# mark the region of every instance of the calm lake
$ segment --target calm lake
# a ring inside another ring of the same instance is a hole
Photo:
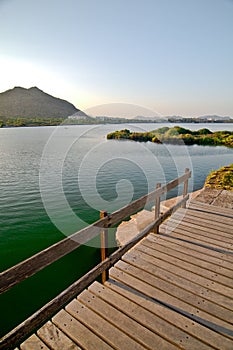
[[[6,269],[98,219],[100,210],[113,211],[154,189],[157,182],[165,183],[182,174],[187,167],[192,170],[192,178],[189,191],[200,189],[203,185],[206,177],[211,170],[233,163],[233,149],[223,147],[162,145],[149,143],[138,143],[131,141],[105,140],[108,132],[126,128],[137,131],[152,130],[167,124],[123,124],[117,125],[40,127],[34,128],[18,128],[0,129],[0,170],[1,174],[0,191],[0,271]],[[0,335],[4,334],[35,311],[88,270],[99,261],[98,238],[87,246],[83,246],[8,292],[0,296],[1,317],[0,322]],[[178,124],[184,127],[194,130],[205,127],[211,130],[233,130],[233,124]],[[181,193],[182,187],[169,194],[167,198]],[[110,246],[115,247],[114,234]]]

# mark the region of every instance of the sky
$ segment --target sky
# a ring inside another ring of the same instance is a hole
[[[176,115],[191,117],[203,115],[212,115],[233,116],[233,0],[42,0],[38,1],[26,0],[0,0],[0,92],[19,86],[27,88],[35,86],[50,94],[67,100],[80,109],[103,115],[116,115],[120,113],[116,105],[139,106],[139,114],[152,114],[161,116]],[[133,106],[133,113],[138,113]]]

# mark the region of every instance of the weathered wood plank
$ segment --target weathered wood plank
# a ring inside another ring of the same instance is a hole
[[[208,279],[208,280],[213,281],[231,288],[233,288],[233,281],[231,277],[233,276],[233,272],[229,278],[217,272],[218,268],[218,265],[215,271],[212,264],[212,271],[203,266],[202,262],[201,260],[199,266],[197,259],[194,262],[192,256],[188,261],[188,257],[186,254],[186,261],[183,257],[181,253],[179,257],[179,255],[174,253],[171,249],[164,252],[163,250],[163,246],[153,247],[147,246],[146,244],[142,244],[135,248],[134,252],[138,252],[139,254],[143,253],[146,260],[150,261],[150,257],[164,261],[169,263],[176,267],[182,268],[191,273],[194,273]]]
[[[218,269],[218,272],[223,275],[231,278],[233,270],[233,263],[224,257],[229,257],[225,253],[206,248],[202,246],[196,245],[195,244],[180,240],[175,237],[161,234],[158,238],[148,235],[146,240],[141,243],[144,245],[151,246],[158,243],[160,249],[164,251],[169,250],[173,250],[175,255],[183,254],[185,261],[189,255],[190,259],[194,259],[199,265],[199,259],[201,264],[205,267],[212,271],[213,270]],[[209,252],[215,254],[208,254]]]
[[[46,324],[37,331],[37,334],[39,337],[50,349],[55,350],[81,350],[81,348],[76,344],[58,328],[50,321],[49,320]]]
[[[225,285],[228,286],[233,287],[233,271],[226,270],[231,273],[229,273],[229,277],[225,276],[222,272],[223,269],[220,266],[209,263],[200,259],[195,258],[187,254],[184,254],[168,247],[159,244],[155,245],[155,244],[152,245],[148,240],[144,240],[141,244],[135,247],[135,250],[141,251],[151,256],[158,258],[162,260],[168,261],[176,266],[182,267],[188,271],[192,271],[201,275],[202,276]]]
[[[190,216],[184,216],[183,217],[181,213],[179,213],[172,218],[172,220],[179,222],[184,225],[195,229],[197,225],[201,231],[211,233],[214,237],[218,237],[220,239],[228,239],[232,240],[232,236],[231,231],[230,229],[228,230],[223,227],[224,226],[215,227],[215,223],[210,221],[209,223],[210,224],[201,222],[201,219]],[[228,228],[230,228],[231,227],[229,225]]]
[[[157,242],[158,238],[160,240],[160,244],[166,245],[167,244],[172,245],[176,250],[185,252],[191,256],[194,256],[201,259],[205,261],[213,262],[214,264],[222,266],[222,267],[230,270],[230,275],[233,268],[233,257],[224,253],[213,250],[205,247],[181,240],[175,238],[174,236],[162,235],[157,236],[150,233],[147,237],[147,240],[153,242],[151,243]]]
[[[162,315],[158,315],[145,308],[131,300],[126,298],[120,294],[115,292],[108,288],[100,286],[102,285],[92,284],[89,289],[97,297],[101,298],[107,303],[109,303],[123,312],[127,315],[133,320],[135,320],[142,325],[146,327],[156,334],[157,334],[171,342],[171,343],[166,343],[166,348],[170,350],[169,345],[172,349],[172,343],[178,347],[182,346],[183,348],[192,350],[196,349],[199,350],[203,345],[203,349],[208,349],[212,347],[206,345],[201,342],[195,337],[189,334],[185,331],[177,327],[173,319],[172,323],[166,321]],[[165,347],[161,347],[161,344],[156,342],[155,340],[153,349],[156,348],[160,349]],[[167,311],[163,310],[165,312]]]
[[[126,263],[138,268],[152,275],[152,279],[155,277],[171,283],[195,294],[230,310],[233,310],[233,291],[232,289],[214,282],[213,282],[195,274],[174,266],[171,264],[163,262],[162,265],[159,260],[151,257],[151,263],[144,259],[144,255],[138,256],[134,254],[129,253],[124,255],[123,259]],[[127,272],[132,268],[127,266]],[[216,287],[216,292],[214,288],[214,287]],[[229,293],[227,297],[227,292]],[[156,262],[158,263],[156,266]],[[232,315],[233,318],[233,312]]]
[[[216,234],[225,234],[229,233],[229,237],[232,237],[232,225],[228,224],[229,223],[225,224],[217,222],[215,222],[212,217],[212,220],[203,218],[205,217],[196,217],[188,212],[186,211],[187,212],[180,211],[183,209],[179,209],[173,216],[174,221],[175,220],[179,220],[183,222],[188,222],[196,224],[196,223],[201,227],[209,229],[214,229]]]
[[[112,280],[105,282],[104,288],[114,291],[119,295],[119,294],[124,298],[133,302],[141,307],[145,310],[147,310],[163,319],[168,322],[172,325],[174,325],[188,334],[213,347],[216,348],[222,349],[224,342],[230,346],[233,336],[233,331],[226,328],[220,327],[214,331],[183,315],[179,313],[179,309],[175,311],[166,306],[155,303],[153,299],[147,298],[142,294],[138,293],[132,288],[127,288],[125,285]],[[103,285],[98,285],[94,287],[96,289],[95,293],[97,294],[98,289],[103,289]],[[103,297],[101,292],[99,297]],[[225,342],[225,337],[229,338]],[[96,284],[94,283],[91,288]]]
[[[136,342],[130,337],[108,322],[102,317],[101,317],[96,313],[77,300],[73,300],[71,303],[66,306],[66,311],[92,331],[95,334],[101,338],[112,347],[116,349],[122,349],[129,350],[134,349],[140,350],[145,349],[145,347]]]
[[[133,286],[136,290],[143,285],[146,290],[148,289],[148,284],[152,289],[153,295],[149,295],[166,303],[170,300],[169,304],[179,307],[178,305],[182,304],[182,308],[187,311],[187,304],[190,304],[192,307],[192,314],[201,317],[202,312],[205,312],[205,317],[202,318],[209,320],[207,313],[208,313],[222,320],[231,324],[233,319],[233,312],[209,300],[202,296],[199,296],[174,284],[151,275],[148,273],[138,268],[132,266],[121,261],[118,266],[110,270],[110,277],[116,280],[119,280],[129,286]]]
[[[212,205],[205,203],[192,199],[190,203],[189,202],[189,207],[199,211],[216,213],[220,215],[233,218],[233,211],[232,209],[224,208],[218,206]]]
[[[53,317],[52,321],[57,327],[61,329],[63,333],[64,333],[76,343],[83,349],[90,350],[94,350],[98,349],[109,350],[113,348],[105,342],[94,333],[75,318],[70,315],[69,313],[64,310],[62,310]]]
[[[136,277],[129,275],[122,271],[112,267],[111,271],[111,277],[110,281],[117,285],[125,285],[124,290],[128,288],[133,289],[135,294],[137,293],[141,293],[146,301],[148,296],[151,299],[153,303],[160,302],[164,303],[167,307],[171,309],[177,313],[183,315],[191,320],[201,324],[205,326],[218,332],[227,332],[233,335],[233,326],[228,322],[221,319],[218,314],[214,315],[199,308],[198,300],[190,299],[194,302],[191,304],[186,301],[187,300],[177,298],[176,296],[167,293],[160,289],[156,286],[152,286],[145,282],[137,279]]]
[[[233,243],[233,239],[229,239],[228,237],[223,237],[217,234],[213,234],[210,229],[199,226],[198,223],[190,222],[182,221],[180,222],[175,218],[170,221],[169,221],[166,226],[162,226],[161,228],[161,232],[165,231],[164,230],[164,229],[168,232],[170,228],[172,229],[174,228],[178,230],[183,230],[191,234],[195,237],[200,236],[205,240],[213,242],[213,244],[221,246],[224,248],[229,248]]]
[[[83,303],[101,316],[105,318],[108,322],[114,325],[122,331],[132,337],[136,341],[146,347],[153,350],[156,346],[160,349],[168,349],[173,348],[178,349],[169,342],[154,333],[149,329],[147,324],[143,326],[139,323],[134,320],[126,311],[125,313],[125,308],[129,309],[130,306],[126,303],[122,304],[121,310],[116,306],[123,301],[120,296],[118,303],[116,300],[117,295],[108,295],[108,299],[102,298],[100,288],[97,292],[92,288],[96,288],[91,284],[89,291],[86,290],[78,296],[78,300]],[[122,312],[122,306],[124,310]],[[135,305],[132,306],[135,308]]]
[[[228,225],[232,226],[233,224],[233,218],[226,217],[216,214],[217,213],[207,212],[207,211],[204,213],[198,210],[192,209],[190,207],[185,211],[185,215],[189,215],[190,216],[199,218],[207,220],[208,218],[208,221],[219,223],[224,225]],[[180,210],[181,213],[184,213],[184,211]]]
[[[160,231],[161,233],[172,234],[173,236],[174,231],[178,232],[179,231],[184,231],[184,234],[194,238],[200,239],[200,244],[201,242],[202,241],[209,242],[208,246],[209,245],[221,247],[224,249],[229,249],[231,250],[233,242],[233,240],[231,239],[226,239],[222,237],[215,233],[214,235],[208,228],[203,228],[203,226],[199,226],[197,222],[195,222],[192,220],[186,221],[185,217],[183,220],[173,217],[171,219],[166,222],[167,223],[160,226]]]
[[[191,222],[196,223],[201,227],[203,227],[203,230],[209,229],[213,234],[231,239],[233,238],[232,228],[233,224],[233,219],[231,223],[226,222],[226,224],[215,221],[213,217],[207,218],[202,216],[195,216],[190,213],[190,211],[186,213],[184,213],[177,211],[177,213],[175,213],[174,218],[177,219],[181,220],[185,222]],[[195,212],[197,211],[192,211]]]
[[[228,297],[233,299],[233,284],[231,278],[226,278],[219,276],[220,280],[217,279],[218,275],[208,270],[202,269],[197,266],[183,261],[178,258],[174,259],[173,257],[166,254],[161,253],[157,250],[152,250],[148,248],[145,249],[145,246],[140,245],[132,251],[125,254],[122,259],[126,261],[129,257],[130,260],[139,259],[141,258],[149,263],[161,268],[165,270],[183,277],[195,283],[199,284],[203,287],[208,287],[208,289],[215,291]],[[223,279],[225,284],[219,281]]]
[[[216,240],[201,233],[194,233],[190,230],[189,230],[187,226],[183,226],[181,223],[178,227],[177,222],[172,220],[166,227],[161,227],[160,232],[161,233],[167,235],[171,235],[175,238],[177,238],[189,241],[192,243],[197,244],[202,244],[210,249],[218,249],[224,251],[225,253],[229,252],[229,254],[232,250],[232,245],[231,243],[227,243],[220,241],[216,241]]]
[[[49,350],[49,348],[34,334],[31,336],[25,341],[20,345],[20,349],[23,350]]]

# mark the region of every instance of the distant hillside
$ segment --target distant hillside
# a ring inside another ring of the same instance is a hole
[[[32,87],[28,89],[20,87],[16,87],[0,94],[0,117],[11,118],[21,117],[22,118],[29,118],[33,117],[40,118],[65,118],[75,113],[79,112],[84,115],[86,115],[78,109],[72,104],[66,101],[52,96],[44,92],[36,87]]]

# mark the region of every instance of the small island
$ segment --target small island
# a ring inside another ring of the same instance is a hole
[[[170,127],[164,127],[153,130],[149,132],[130,132],[130,130],[126,129],[110,133],[107,135],[107,139],[124,140],[131,140],[141,142],[145,142],[162,143],[180,145],[195,145],[193,144],[201,145],[220,146],[233,147],[233,132],[229,131],[223,131],[211,132],[209,129],[205,128],[195,131],[190,130],[179,126],[168,128]]]

